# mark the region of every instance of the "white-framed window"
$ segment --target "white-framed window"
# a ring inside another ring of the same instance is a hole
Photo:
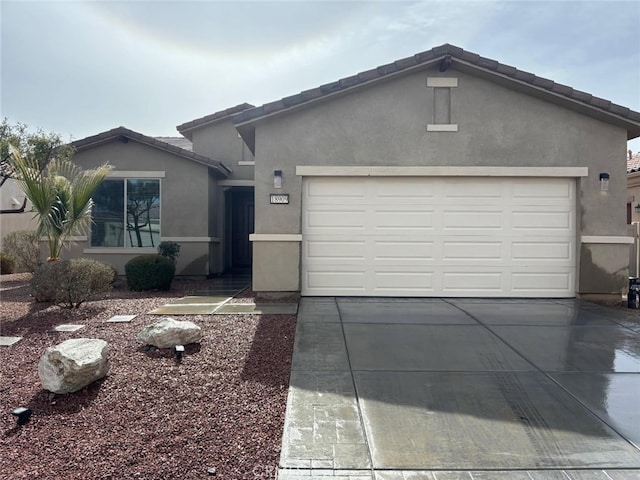
[[[91,247],[124,248],[140,248],[157,247],[160,242],[161,226],[160,178],[107,178],[98,188],[93,197],[91,237]]]

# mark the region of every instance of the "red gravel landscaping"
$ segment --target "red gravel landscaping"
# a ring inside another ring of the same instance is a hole
[[[135,338],[143,327],[162,318],[145,313],[180,297],[208,287],[207,281],[176,280],[170,292],[131,292],[122,286],[73,311],[31,301],[27,273],[1,276],[0,335],[25,337],[11,347],[0,347],[0,479],[185,479],[219,478],[228,479],[274,479],[277,469],[287,394],[296,315],[221,315],[171,316],[177,319],[193,321],[204,329],[200,345],[188,345],[180,363],[170,350],[147,351]],[[110,372],[107,377],[74,394],[54,395],[42,389],[37,372],[38,360],[46,348],[67,339],[83,337],[103,339],[109,343]],[[35,412],[26,425],[19,427],[9,411],[19,406],[28,406]],[[77,323],[87,325],[74,333],[52,333],[50,328],[63,323]],[[112,315],[138,314],[131,323],[105,323]]]

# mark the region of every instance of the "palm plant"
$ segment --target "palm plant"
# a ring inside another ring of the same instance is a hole
[[[39,237],[44,236],[48,239],[49,253],[48,261],[58,260],[62,249],[74,234],[86,234],[91,222],[92,197],[100,184],[104,180],[111,168],[106,164],[94,170],[86,171],[68,159],[53,159],[44,170],[35,162],[22,157],[16,148],[11,148],[11,157],[9,161],[15,173],[16,180],[33,206],[38,224],[37,232]]]

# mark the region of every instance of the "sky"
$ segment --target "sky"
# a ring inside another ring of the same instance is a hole
[[[260,105],[447,43],[640,111],[640,0],[628,1],[321,1],[313,2],[233,1],[14,1],[0,0],[0,111],[3,118],[61,134],[66,139],[80,139],[121,125],[149,136],[178,136],[175,126],[244,102]],[[633,152],[640,150],[640,138],[628,143]]]

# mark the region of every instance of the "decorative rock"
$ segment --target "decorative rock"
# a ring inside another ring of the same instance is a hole
[[[171,348],[177,345],[185,345],[199,342],[201,338],[201,328],[192,322],[188,321],[177,321],[172,318],[168,317],[162,319],[157,322],[146,327],[141,331],[137,337],[138,340],[146,344],[161,348]]]
[[[53,347],[48,347],[40,359],[38,366],[38,372],[43,388],[51,392],[59,394],[71,393],[79,390],[97,380],[106,376],[109,370],[109,365],[107,357],[107,342],[99,339],[80,338],[67,340]]]

